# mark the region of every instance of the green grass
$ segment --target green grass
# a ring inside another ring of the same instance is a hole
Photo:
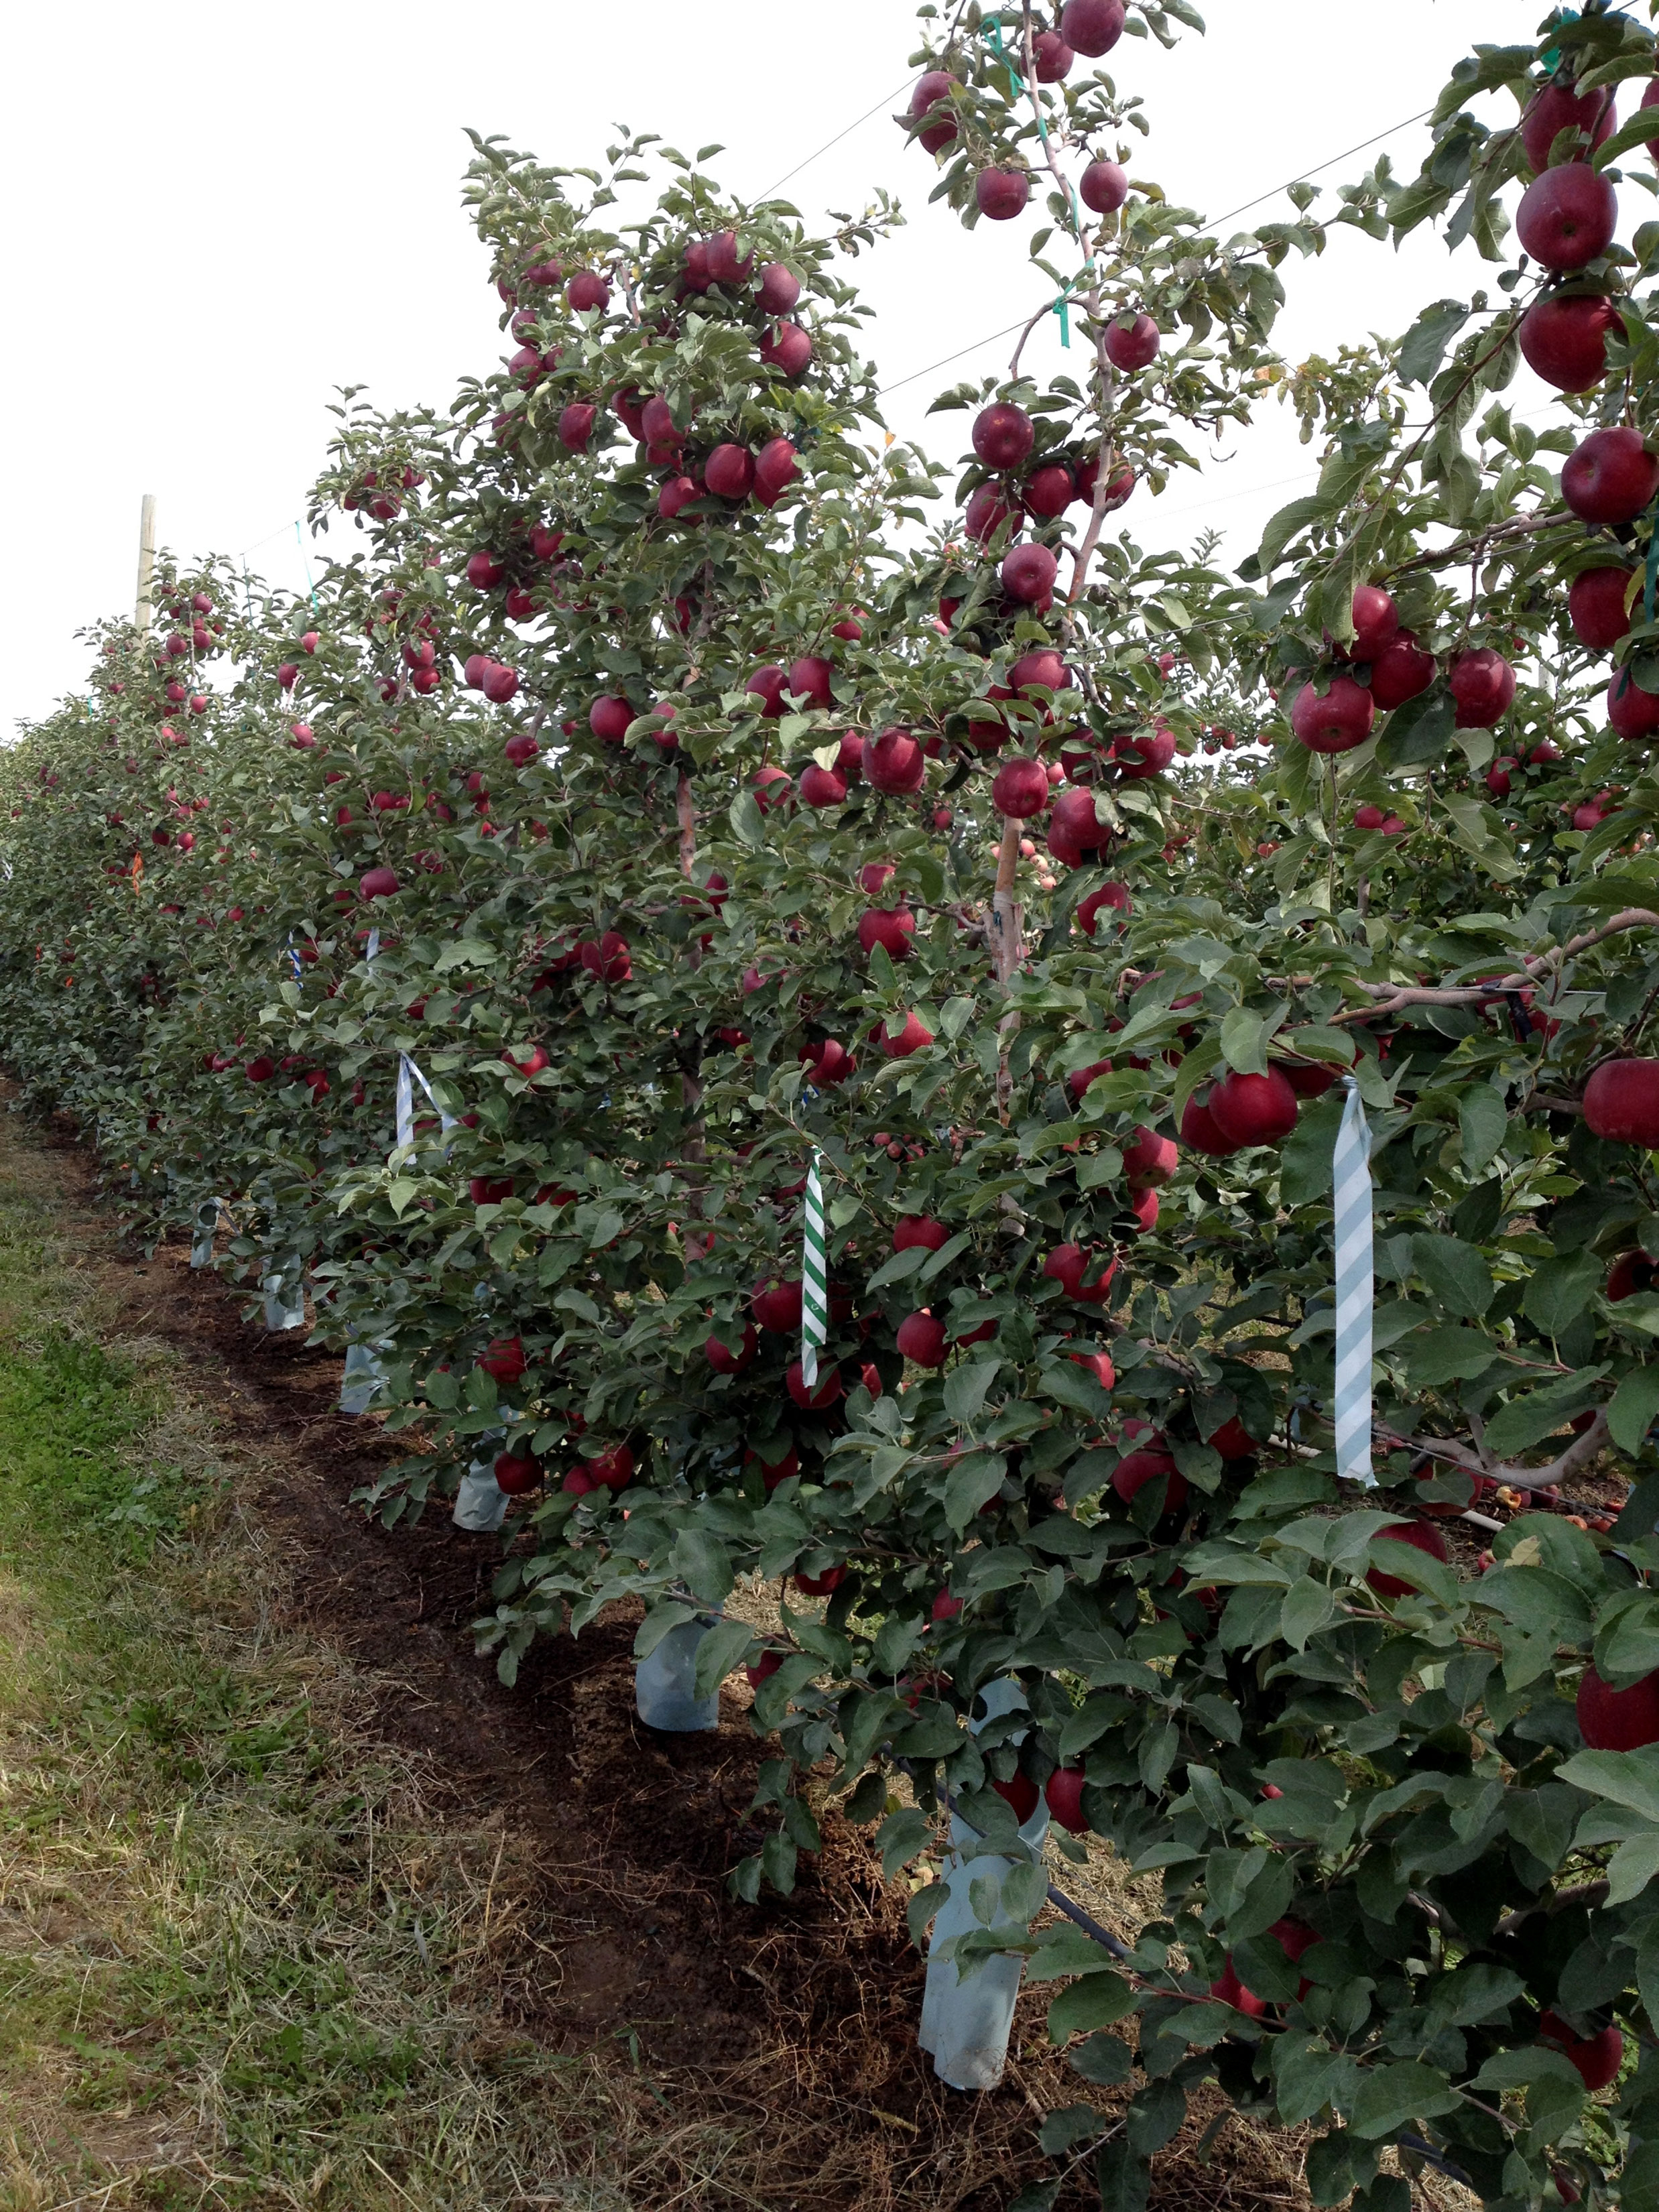
[[[592,2212],[633,2206],[751,2205],[752,2151],[715,2119],[671,2124],[623,2050],[556,2058],[512,2027],[504,1992],[525,1970],[523,1925],[533,1897],[520,1843],[499,1829],[438,1820],[422,1805],[421,1777],[367,1728],[365,1686],[327,1646],[276,1628],[283,1565],[237,1496],[258,1473],[234,1462],[163,1347],[118,1341],[95,1273],[56,1240],[47,1166],[15,1133],[0,1133],[0,2212],[279,2206],[494,2212],[526,2203]]]

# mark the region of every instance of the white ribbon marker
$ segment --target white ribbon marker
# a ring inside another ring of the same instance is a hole
[[[400,1054],[395,1095],[397,1148],[406,1150],[413,1146],[415,1138],[412,1094],[412,1082],[418,1082],[429,1102],[437,1109],[442,1131],[447,1132],[458,1125],[454,1118],[447,1114],[439,1104],[425,1076],[407,1054]]]
[[[827,1246],[818,1153],[815,1148],[809,1168],[805,1196],[803,1261],[802,1379],[809,1392],[817,1385],[818,1370],[818,1350],[828,1341]]]
[[[1373,1188],[1370,1166],[1371,1135],[1357,1083],[1352,1076],[1346,1078],[1346,1097],[1333,1155],[1335,1288],[1335,1373],[1333,1414],[1338,1477],[1375,1487],[1371,1465],[1373,1276]]]

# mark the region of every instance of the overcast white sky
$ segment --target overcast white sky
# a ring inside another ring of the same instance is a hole
[[[427,0],[257,0],[169,17],[104,0],[19,12],[0,91],[0,156],[9,218],[0,251],[11,337],[0,368],[11,489],[3,583],[14,645],[0,664],[0,738],[81,682],[88,658],[76,629],[131,605],[140,494],[158,495],[162,541],[183,554],[216,549],[295,587],[304,580],[293,523],[325,448],[333,387],[359,382],[388,406],[447,400],[459,376],[499,362],[498,303],[457,194],[468,124],[556,161],[594,161],[618,121],[690,149],[718,139],[729,151],[710,166],[738,193],[756,195],[879,100],[882,107],[787,187],[806,217],[866,205],[877,185],[901,198],[909,224],[856,268],[876,314],[870,345],[885,378],[896,380],[1030,310],[1041,294],[1025,260],[1026,222],[963,230],[927,198],[933,165],[888,119],[915,36],[907,0],[710,0],[693,12],[680,1],[501,0],[470,19]],[[1136,167],[1182,201],[1218,216],[1385,130],[1397,166],[1415,167],[1424,127],[1394,128],[1431,104],[1451,64],[1474,42],[1530,39],[1542,0],[1396,0],[1383,14],[1320,0],[1207,0],[1208,37],[1187,36],[1173,53],[1126,36],[1109,62],[1121,89],[1143,93],[1154,129]],[[1285,264],[1290,305],[1277,340],[1293,360],[1375,329],[1402,329],[1423,301],[1478,281],[1426,238],[1401,252],[1340,234],[1322,262]],[[1123,515],[1143,544],[1175,543],[1212,520],[1237,561],[1310,467],[1282,416],[1228,460]],[[892,395],[891,426],[956,459],[963,418],[923,418],[937,388],[1006,359],[1006,340]],[[1060,361],[1054,329],[1026,358],[1040,372]],[[1652,210],[1627,185],[1623,235]],[[1374,149],[1326,173],[1327,185],[1360,174]]]

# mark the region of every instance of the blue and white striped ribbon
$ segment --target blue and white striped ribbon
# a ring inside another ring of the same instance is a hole
[[[1371,1134],[1356,1081],[1346,1078],[1346,1097],[1333,1157],[1335,1288],[1335,1372],[1333,1413],[1338,1476],[1370,1486],[1376,1485],[1371,1466],[1373,1273],[1372,1184],[1370,1164]]]
[[[820,1156],[815,1148],[809,1168],[805,1196],[804,1218],[801,1375],[808,1391],[816,1386],[818,1372],[818,1351],[828,1340],[827,1244],[820,1173]]]
[[[455,1120],[441,1108],[424,1074],[407,1054],[400,1054],[395,1095],[397,1145],[399,1149],[412,1148],[415,1138],[412,1093],[412,1083],[417,1081],[431,1103],[437,1109],[442,1130],[446,1133],[456,1126]]]
[[[377,956],[380,949],[380,934],[379,927],[375,926],[369,930],[364,957],[366,963],[371,965]]]

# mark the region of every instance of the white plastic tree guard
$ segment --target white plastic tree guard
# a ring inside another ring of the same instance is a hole
[[[698,1698],[695,1687],[695,1671],[697,1651],[714,1623],[713,1619],[688,1620],[666,1632],[648,1656],[635,1662],[635,1694],[637,1715],[647,1726],[665,1732],[698,1732],[716,1729],[719,1724],[719,1684],[708,1696]]]
[[[974,1839],[974,1832],[953,1815],[951,1831],[952,1856],[946,1877],[948,1896],[933,1922],[918,2044],[933,2057],[935,2074],[948,2086],[965,2092],[995,2088],[1004,2071],[1013,2014],[1024,1971],[1024,1956],[1008,1953],[986,1960],[964,1980],[954,1962],[933,1955],[949,1939],[968,1933],[980,1924],[970,1899],[971,1885],[979,1879],[1001,1880],[1016,1862],[989,1853],[964,1860],[959,1848]],[[988,1710],[983,1720],[971,1723],[975,1733],[990,1721],[1026,1705],[1018,1680],[1006,1678],[987,1686],[981,1695]],[[1022,1840],[1040,1853],[1049,1826],[1047,1807],[1041,1803],[1018,1832]]]
[[[471,1533],[492,1533],[501,1528],[509,1499],[495,1479],[493,1448],[490,1455],[472,1462],[466,1474],[462,1478],[453,1516],[455,1526]]]

